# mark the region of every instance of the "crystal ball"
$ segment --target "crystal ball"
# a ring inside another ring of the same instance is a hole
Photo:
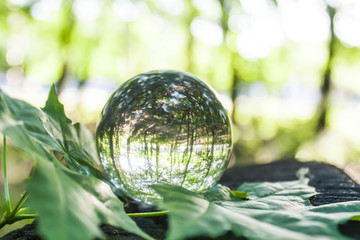
[[[156,205],[161,203],[161,198],[149,185],[164,183],[181,186],[191,191],[201,192],[213,186],[220,179],[228,164],[232,148],[231,123],[226,110],[211,87],[192,75],[178,71],[149,71],[136,76],[127,81],[113,93],[100,114],[96,134],[97,149],[105,172],[113,184],[128,196],[139,201]]]

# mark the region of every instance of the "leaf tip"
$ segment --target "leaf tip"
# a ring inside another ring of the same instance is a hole
[[[237,198],[244,200],[249,200],[248,194],[246,192],[236,191],[232,190],[231,192],[230,190],[231,195]]]

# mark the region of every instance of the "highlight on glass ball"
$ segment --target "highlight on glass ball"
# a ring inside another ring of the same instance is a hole
[[[226,168],[230,158],[232,141],[231,134],[231,124],[227,112],[212,88],[192,75],[177,71],[150,71],[136,76],[127,81],[114,92],[101,112],[96,133],[98,151],[104,170],[114,185],[130,197],[138,201],[153,204],[161,204],[161,198],[149,185],[164,183],[181,186],[191,191],[202,192],[211,187],[219,180]]]

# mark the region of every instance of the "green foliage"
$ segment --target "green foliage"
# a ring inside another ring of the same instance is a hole
[[[182,239],[199,236],[219,237],[231,230],[236,236],[244,236],[249,239],[349,239],[338,232],[337,225],[344,222],[360,212],[360,201],[332,204],[316,207],[310,206],[308,198],[316,194],[314,188],[307,185],[307,180],[303,176],[298,180],[272,183],[268,182],[246,183],[239,187],[237,191],[246,192],[251,200],[236,201],[226,200],[219,202],[213,202],[183,188],[169,185],[154,185],[153,188],[164,197],[164,204],[163,208],[169,211],[169,227],[167,239]]]
[[[169,228],[166,239],[183,239],[200,236],[219,237],[230,231],[237,236],[244,236],[249,239],[349,239],[338,232],[338,225],[349,220],[358,221],[360,214],[360,201],[331,204],[320,206],[311,206],[308,198],[317,194],[314,188],[308,185],[308,180],[304,177],[308,170],[302,169],[298,172],[299,180],[272,183],[268,182],[245,183],[236,190],[232,191],[225,186],[217,185],[200,195],[178,186],[166,185],[155,185],[151,186],[164,198],[163,212],[126,214],[122,202],[114,195],[109,185],[97,178],[102,176],[96,168],[99,165],[92,136],[81,124],[72,124],[65,114],[63,106],[58,100],[53,87],[44,108],[39,110],[22,101],[10,98],[0,91],[0,131],[19,149],[26,153],[36,163],[27,185],[28,191],[14,208],[11,207],[10,198],[6,198],[8,208],[0,222],[0,227],[22,219],[38,217],[40,234],[45,238],[51,240],[74,239],[92,239],[103,236],[98,226],[104,222],[124,229],[147,239],[153,239],[142,231],[130,217],[141,217],[169,215]],[[68,167],[62,164],[55,156],[54,151],[62,153]],[[28,204],[30,208],[20,208],[29,195]]]
[[[216,184],[216,185],[202,193],[203,196],[208,200],[213,202],[218,201],[231,200],[231,197],[230,190],[228,187],[218,184]]]
[[[329,34],[330,21],[334,15],[326,11],[328,3],[324,1],[263,1],[255,5],[251,2],[215,0],[207,4],[194,1],[176,1],[175,5],[156,1],[92,1],[88,7],[87,1],[56,1],[52,3],[29,1],[0,1],[0,52],[0,71],[3,77],[0,83],[16,90],[17,86],[41,86],[56,82],[62,82],[60,89],[67,90],[69,86],[86,89],[88,79],[105,88],[114,83],[118,84],[138,73],[154,69],[177,69],[189,72],[208,82],[225,96],[229,109],[234,108],[234,124],[240,123],[239,128],[245,130],[246,134],[237,134],[234,140],[238,144],[236,155],[238,159],[248,159],[253,162],[267,162],[304,152],[304,144],[316,145],[308,138],[299,138],[299,128],[296,123],[300,120],[306,124],[316,120],[315,106],[319,103],[320,89],[325,67],[331,61],[332,95],[336,100],[328,104],[327,108],[335,110],[337,114],[328,114],[329,130],[345,140],[338,148],[341,156],[331,158],[323,149],[308,151],[311,159],[324,159],[339,164],[339,158],[347,162],[358,158],[353,156],[359,154],[358,135],[352,129],[357,126],[358,116],[353,116],[352,106],[356,101],[360,86],[353,81],[359,76],[359,40],[349,26],[358,26],[351,14],[356,2],[339,4],[336,10],[341,21],[335,21],[336,37]],[[76,115],[88,122],[94,122],[101,105],[92,104],[93,110],[86,106],[86,94],[80,93],[77,98]],[[243,118],[253,118],[265,123],[275,115],[289,122],[278,121],[268,127],[273,134],[263,136],[251,130],[257,127],[255,123],[243,124]],[[257,97],[250,87],[260,82],[266,91],[262,97],[269,97],[278,100],[262,99],[264,107],[267,111],[262,111],[254,101]],[[308,8],[319,12],[315,14],[294,15],[293,10]],[[332,55],[328,43],[335,39],[335,51]],[[257,54],[252,57],[244,53],[243,48]],[[283,132],[292,139],[287,140],[276,132]],[[215,44],[208,40],[216,38],[224,39]],[[26,94],[28,100],[36,102],[36,97]],[[202,20],[203,27],[196,28],[197,20]],[[300,132],[313,133],[314,128],[308,128]],[[271,155],[265,146],[270,141]],[[239,105],[238,100],[244,97],[248,98]],[[348,119],[355,119],[350,129]],[[334,103],[348,104],[349,109]],[[345,24],[341,22],[353,20],[354,24]],[[247,108],[257,109],[248,113]],[[297,23],[304,27],[299,30]],[[320,143],[319,148],[327,148]]]
[[[79,124],[71,126],[71,122],[64,114],[63,107],[58,101],[54,89],[52,89],[45,107],[42,112],[24,102],[12,99],[0,91],[0,129],[2,133],[11,139],[14,145],[29,155],[37,163],[28,183],[29,199],[29,204],[32,210],[38,214],[40,231],[49,240],[66,239],[90,239],[103,236],[98,226],[101,223],[106,223],[126,229],[147,239],[152,239],[140,230],[135,223],[125,213],[122,202],[115,196],[108,185],[93,176],[89,176],[77,173],[94,166],[94,148],[87,150],[89,146],[94,146],[93,139]],[[59,150],[63,154],[69,166],[75,165],[73,161],[78,161],[77,164],[83,164],[82,167],[72,167],[73,170],[67,168],[58,161],[52,153],[44,149]]]
[[[67,118],[64,111],[64,107],[58,100],[54,87],[52,87],[50,91],[49,97],[44,108],[41,109],[46,114],[46,119],[43,123],[44,128],[46,131],[46,135],[51,138],[57,141],[46,141],[40,142],[52,150],[62,153],[69,167],[78,172],[89,175],[90,174],[97,176],[101,176],[96,169],[100,164],[97,154],[95,144],[92,133],[84,127],[82,123],[71,124],[71,120]]]
[[[103,235],[97,225],[101,223],[106,223],[117,226],[144,237],[150,239],[147,235],[143,233],[129,217],[125,213],[123,205],[111,191],[109,186],[95,178],[78,174],[64,168],[58,168],[48,161],[40,161],[37,166],[28,185],[28,189],[31,195],[29,203],[32,208],[37,210],[39,217],[39,223],[41,232],[49,239],[92,239]]]
[[[76,171],[84,174],[96,176],[101,179],[102,175],[97,169],[100,164],[97,156],[94,139],[92,133],[84,127],[82,123],[71,124],[71,120],[66,117],[63,106],[58,100],[54,87],[50,91],[48,99],[45,106],[42,111],[35,108],[26,102],[19,100],[10,98],[4,94],[1,96],[4,102],[0,107],[5,112],[7,111],[10,116],[15,120],[12,124],[17,125],[19,121],[26,130],[26,133],[30,138],[46,148],[61,153],[66,161],[67,165],[72,169]]]

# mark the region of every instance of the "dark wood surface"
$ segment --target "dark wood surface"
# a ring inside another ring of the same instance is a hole
[[[235,167],[228,169],[220,181],[220,183],[231,188],[237,188],[242,182],[269,181],[279,181],[294,180],[297,178],[296,173],[301,167],[305,167],[309,168],[309,172],[307,176],[310,180],[309,185],[316,187],[317,192],[322,193],[316,197],[311,199],[311,201],[314,206],[332,203],[356,200],[360,200],[360,186],[341,170],[334,166],[329,164],[317,162],[305,162],[291,161],[280,161],[262,165],[255,165],[244,167]]]
[[[331,203],[356,200],[360,200],[360,186],[341,170],[331,165],[317,162],[298,162],[294,161],[280,161],[262,165],[255,165],[244,167],[234,167],[227,170],[220,181],[220,183],[233,189],[235,189],[244,182],[265,181],[279,181],[292,180],[296,179],[296,171],[302,167],[308,167],[310,171],[307,176],[310,180],[309,184],[315,187],[320,194],[310,199],[313,205],[321,205]],[[135,219],[138,225],[146,232],[151,235],[156,239],[165,239],[167,223],[166,217],[157,217],[159,218]],[[0,239],[5,240],[12,240],[16,239],[27,240],[37,240],[42,239],[36,233],[36,224],[31,224],[12,232]],[[142,239],[125,231],[103,224],[102,228],[106,235],[108,240],[126,239],[127,240]],[[339,226],[339,230],[345,235],[356,239],[360,239],[360,223],[352,220],[347,223]],[[241,238],[235,238],[230,232],[226,235],[217,239],[243,239]],[[209,239],[200,237],[195,239]]]

